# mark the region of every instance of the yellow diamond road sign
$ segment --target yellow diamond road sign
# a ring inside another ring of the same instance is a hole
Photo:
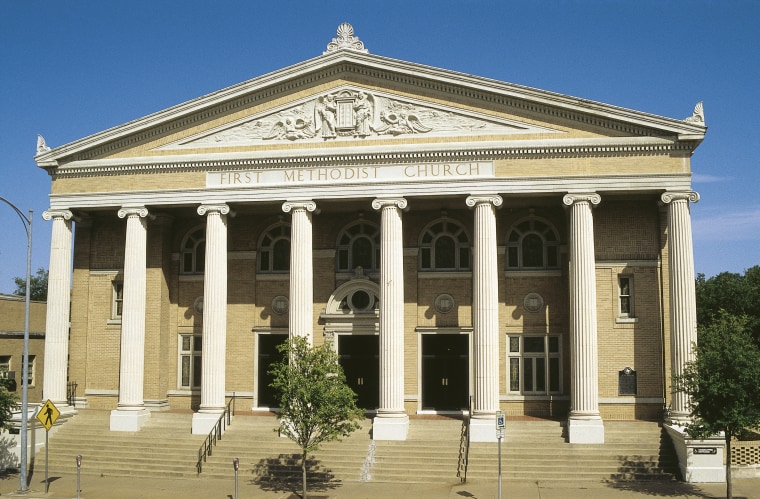
[[[56,421],[59,416],[60,416],[60,412],[52,402],[48,399],[43,405],[38,412],[36,418],[45,428],[48,432]]]

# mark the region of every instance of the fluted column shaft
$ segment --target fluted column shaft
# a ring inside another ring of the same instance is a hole
[[[502,197],[495,195],[489,196],[469,196],[465,203],[474,209],[473,297],[473,345],[474,385],[473,418],[480,419],[494,418],[499,406],[499,344],[497,247],[495,209],[502,204]]]
[[[231,209],[225,204],[217,205],[201,205],[197,210],[198,214],[206,217],[206,242],[204,282],[203,329],[201,387],[201,400],[199,412],[204,413],[223,412],[225,405],[226,332],[227,308],[227,216]]]
[[[284,212],[291,212],[291,238],[289,300],[289,336],[303,336],[307,338],[309,343],[313,343],[313,277],[312,224],[311,213],[316,210],[316,204],[312,201],[286,201],[282,207]]]
[[[697,339],[696,304],[692,233],[689,203],[699,202],[699,195],[695,192],[667,192],[661,195],[662,202],[668,205],[668,247],[670,298],[671,366],[673,375],[681,375],[687,362],[693,360],[693,344]],[[689,407],[689,398],[685,392],[674,391],[672,395],[671,410],[671,417],[676,420],[688,420],[690,412]]]
[[[118,411],[138,411],[144,409],[143,389],[144,383],[144,360],[146,293],[147,224],[148,209],[141,207],[124,207],[118,211],[118,216],[126,219],[126,232],[122,312],[120,370]]]
[[[43,219],[53,221],[51,239],[47,302],[43,391],[44,396],[59,407],[67,404],[67,375],[69,340],[69,320],[71,289],[71,261],[72,233],[71,226],[72,212],[67,210],[55,211],[43,212]]]
[[[380,395],[378,417],[405,417],[404,402],[404,283],[403,260],[403,237],[401,211],[407,207],[407,200],[402,199],[377,199],[372,202],[373,209],[381,211],[381,236],[379,346],[380,377],[379,382]]]
[[[598,404],[598,359],[597,336],[596,292],[594,241],[592,207],[600,202],[600,196],[596,194],[567,194],[562,201],[570,207],[570,306],[571,362],[571,408],[570,419],[598,419],[600,416]]]

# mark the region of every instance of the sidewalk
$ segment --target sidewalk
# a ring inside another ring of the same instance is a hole
[[[725,498],[725,484],[690,484],[666,481],[602,482],[516,482],[504,480],[502,487],[502,499],[609,499],[643,497],[696,498]],[[85,499],[163,499],[168,498],[235,499],[235,476],[231,473],[230,480],[212,480],[200,478],[182,479],[149,479],[114,477],[82,474],[80,498]],[[331,484],[309,491],[309,499],[409,498],[432,499],[485,499],[498,497],[498,488],[495,480],[461,484],[454,482],[446,484],[403,484],[368,482],[350,482]],[[76,498],[77,475],[50,475],[49,493],[45,493],[44,475],[31,477],[30,492],[18,495],[19,479],[17,473],[0,477],[0,497],[52,498]],[[294,490],[277,490],[255,484],[248,479],[238,476],[238,499],[259,498],[295,499]],[[734,480],[734,498],[760,499],[760,478]]]

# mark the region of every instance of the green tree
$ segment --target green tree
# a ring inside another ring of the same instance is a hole
[[[9,430],[12,426],[11,422],[13,411],[13,409],[17,407],[18,401],[17,396],[9,391],[8,388],[9,380],[0,380],[0,429]]]
[[[696,293],[697,321],[700,326],[706,326],[716,321],[720,317],[722,309],[736,316],[746,315],[748,324],[756,343],[760,345],[760,266],[755,266],[746,270],[743,275],[736,273],[724,272],[706,279],[704,274],[698,274],[696,281]]]
[[[690,409],[692,420],[686,427],[687,433],[695,438],[704,438],[724,432],[726,447],[726,471],[727,497],[732,498],[730,453],[732,438],[739,436],[745,430],[755,428],[760,424],[760,348],[753,339],[745,316],[736,316],[724,311],[717,315],[709,325],[699,327],[699,342],[695,347],[695,359],[686,365],[682,375],[674,377],[674,386],[690,395]]]
[[[48,283],[48,271],[43,268],[39,268],[36,273],[36,275],[30,276],[30,299],[33,301],[46,301],[47,297]],[[16,288],[13,294],[25,296],[26,292],[26,277],[15,277],[14,281]]]
[[[283,353],[283,360],[273,364],[269,372],[274,376],[271,385],[280,396],[280,422],[279,431],[300,446],[302,453],[301,459],[303,498],[306,498],[307,490],[306,480],[307,476],[306,463],[307,453],[317,450],[322,442],[338,440],[359,428],[358,419],[363,418],[363,411],[356,406],[356,395],[346,383],[345,375],[338,361],[338,357],[334,350],[325,345],[313,348],[304,337],[296,336],[277,348]]]

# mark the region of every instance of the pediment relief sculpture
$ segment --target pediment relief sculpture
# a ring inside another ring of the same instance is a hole
[[[342,88],[335,91],[316,96],[265,115],[245,118],[201,135],[188,138],[163,147],[162,149],[188,148],[202,146],[242,145],[272,142],[324,141],[392,137],[407,135],[427,135],[436,136],[532,133],[552,133],[557,131],[549,128],[438,106],[432,106],[411,100],[403,100],[391,95],[351,88]]]

